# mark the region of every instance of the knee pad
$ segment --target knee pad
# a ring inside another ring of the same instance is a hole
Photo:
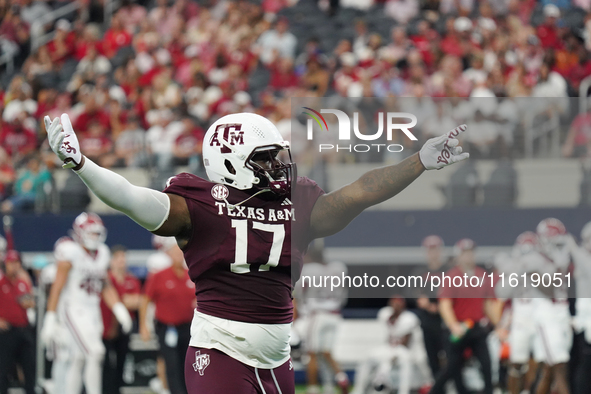
[[[105,356],[106,351],[104,346],[102,343],[98,342],[97,343],[92,345],[88,350],[88,354],[87,357],[102,362]]]

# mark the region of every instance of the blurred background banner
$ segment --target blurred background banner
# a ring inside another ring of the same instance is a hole
[[[562,97],[548,98],[516,98],[498,97],[484,89],[478,97],[462,98],[428,97],[292,98],[292,116],[291,129],[292,153],[300,175],[308,175],[328,193],[354,181],[373,168],[399,163],[419,150],[427,139],[439,136],[464,123],[469,129],[458,137],[462,147],[471,155],[469,160],[437,171],[427,171],[397,196],[365,211],[344,230],[324,240],[325,259],[344,263],[349,270],[318,286],[331,288],[347,282],[349,298],[404,296],[415,298],[423,285],[437,295],[443,282],[431,276],[436,273],[428,269],[427,247],[423,244],[428,235],[436,235],[441,240],[440,273],[452,268],[462,248],[458,242],[463,239],[473,240],[474,262],[486,270],[486,283],[493,287],[500,279],[509,288],[509,272],[503,277],[502,260],[511,254],[518,236],[526,231],[533,231],[544,218],[559,218],[569,232],[577,238],[590,217],[590,183],[587,130],[591,129],[587,100]],[[570,295],[575,293],[574,278],[566,272],[563,280],[570,281]],[[384,283],[389,276],[393,282],[397,276],[403,276],[401,286]],[[524,286],[513,274],[512,288]],[[461,295],[481,297],[478,291]],[[474,280],[478,289],[485,283]],[[538,284],[542,278],[534,276]]]

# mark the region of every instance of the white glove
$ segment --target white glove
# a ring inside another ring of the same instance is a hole
[[[426,170],[436,169],[440,169],[446,166],[469,158],[469,153],[462,153],[462,147],[458,146],[459,142],[455,137],[456,137],[467,129],[467,125],[462,125],[441,136],[430,139],[424,144],[419,153],[420,160]]]
[[[56,312],[52,311],[48,311],[45,315],[41,332],[41,338],[42,342],[46,345],[50,345],[56,338],[59,326],[57,321],[57,317]]]
[[[61,114],[61,124],[59,118],[55,118],[52,123],[49,116],[45,116],[44,120],[50,147],[64,163],[62,168],[73,168],[80,164],[82,157],[78,140],[74,131],[70,120],[68,114]]]
[[[131,317],[126,307],[120,302],[118,302],[113,306],[112,311],[119,323],[121,324],[123,333],[127,334],[132,331],[133,323]]]

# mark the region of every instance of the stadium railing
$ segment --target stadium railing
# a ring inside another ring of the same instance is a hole
[[[45,33],[45,25],[53,22],[58,19],[78,10],[79,9],[84,7],[80,2],[72,2],[68,4],[44,15],[40,18],[32,23],[30,31],[31,33],[31,52],[35,52],[38,48],[52,40],[55,34],[55,31]]]

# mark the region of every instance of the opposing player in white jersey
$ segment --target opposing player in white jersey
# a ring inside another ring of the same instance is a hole
[[[372,384],[376,390],[390,390],[396,388],[398,394],[409,394],[415,381],[419,381],[421,387],[419,392],[427,392],[433,381],[424,344],[423,334],[420,321],[415,314],[406,310],[406,299],[399,297],[395,297],[390,300],[389,305],[380,310],[377,318],[387,326],[388,342],[385,346],[381,346],[373,351],[368,359],[358,365],[355,377],[355,394],[364,394]],[[398,368],[399,376],[397,388],[392,387],[391,371],[393,367]],[[377,369],[373,379],[371,378],[371,369]]]
[[[342,320],[341,310],[346,301],[347,295],[346,289],[341,287],[333,289],[322,285],[313,285],[321,283],[322,279],[327,276],[339,276],[347,273],[347,267],[340,261],[325,262],[321,248],[311,248],[305,258],[306,262],[302,270],[302,278],[311,278],[311,280],[303,280],[298,308],[298,313],[306,323],[303,335],[305,342],[305,348],[310,358],[307,368],[308,394],[315,394],[320,392],[318,385],[319,357],[322,357],[334,372],[336,381],[342,391],[346,392],[349,383],[346,375],[332,356],[332,352],[339,326]],[[330,390],[331,382],[326,382],[325,391]]]
[[[543,287],[542,282],[535,288],[541,293],[534,300],[534,320],[536,324],[536,338],[534,344],[534,357],[536,361],[544,364],[543,373],[538,386],[538,393],[544,393],[549,392],[550,386],[554,383],[554,392],[561,394],[569,394],[567,364],[570,358],[570,352],[572,341],[571,319],[569,310],[567,281],[565,279],[570,263],[570,251],[568,247],[569,236],[564,225],[560,220],[553,218],[547,218],[540,222],[536,231],[540,241],[540,248],[544,261],[537,264],[537,271],[540,279],[550,277],[554,285],[556,277],[561,279],[562,286],[555,286]]]
[[[107,270],[110,258],[109,248],[105,245],[106,230],[99,216],[91,213],[82,213],[74,220],[72,240],[65,239],[57,244],[54,250],[57,269],[55,279],[50,291],[41,336],[44,343],[58,342],[60,349],[57,354],[58,358],[67,357],[67,371],[65,375],[65,382],[55,382],[61,387],[65,388],[64,394],[81,394],[83,381],[87,394],[102,394],[102,363],[105,351],[102,341],[103,326],[100,309],[101,294],[120,323],[124,332],[129,332],[132,327],[132,320],[126,308],[120,301],[116,291],[107,279]]]
[[[573,237],[569,237],[568,244],[574,264],[574,276],[576,279],[576,312],[573,324],[575,331],[578,335],[575,338],[575,346],[580,350],[581,358],[575,371],[570,371],[575,374],[573,394],[588,394],[591,387],[591,356],[591,221],[583,227],[581,234],[581,243],[579,247]]]
[[[511,394],[518,394],[529,388],[527,383],[523,382],[523,378],[534,350],[534,343],[536,336],[536,327],[532,322],[534,318],[534,304],[532,298],[537,295],[533,293],[531,287],[525,287],[525,282],[513,287],[499,281],[496,288],[496,294],[501,299],[511,300],[511,322],[509,334],[510,356],[509,355],[510,365],[508,373],[508,389]],[[521,279],[523,274],[529,275],[537,271],[535,260],[543,263],[543,258],[539,253],[539,241],[535,232],[527,231],[517,236],[511,255],[498,256],[496,268],[503,273],[506,279],[511,278]]]

